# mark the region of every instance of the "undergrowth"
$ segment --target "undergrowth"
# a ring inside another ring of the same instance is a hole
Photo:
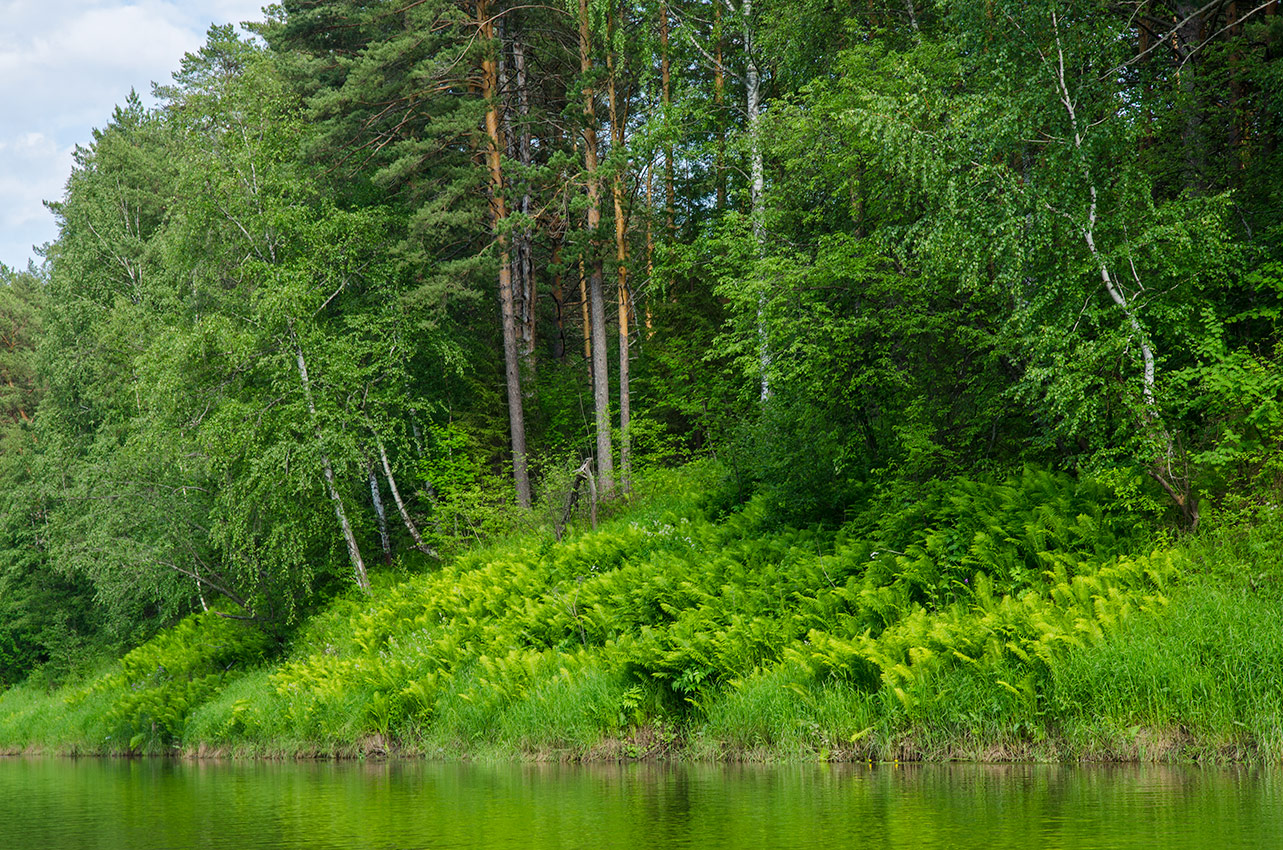
[[[1175,544],[1161,544],[1099,484],[1033,469],[1006,480],[957,480],[884,499],[841,528],[779,528],[760,499],[720,511],[707,466],[669,474],[647,497],[593,531],[517,538],[467,552],[435,571],[339,600],[300,629],[286,657],[265,661],[266,642],[251,629],[211,614],[192,618],[131,653],[98,678],[52,693],[18,687],[0,696],[0,746],[88,751],[271,754],[421,753],[453,757],[632,758],[680,754],[710,758],[1278,758],[1283,755],[1283,699],[1276,694],[1274,672],[1283,667],[1283,633],[1273,561],[1251,541],[1279,533],[1265,520],[1235,531],[1225,524]]]

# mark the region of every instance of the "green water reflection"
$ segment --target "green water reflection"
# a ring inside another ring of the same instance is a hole
[[[775,768],[704,766],[503,766],[415,763],[194,763],[82,759],[0,758],[0,848],[7,850],[210,848],[533,848],[961,848],[1098,848],[1113,847],[1218,848],[1283,846],[1283,808],[1278,777],[1270,770],[1181,768],[1088,768],[1045,766],[824,766]]]

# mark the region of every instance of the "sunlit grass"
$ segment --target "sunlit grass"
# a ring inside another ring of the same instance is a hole
[[[106,752],[120,752],[126,749],[123,743],[112,739],[105,720],[113,701],[113,695],[106,692],[94,692],[76,682],[54,691],[38,686],[21,685],[11,688],[0,694],[0,752],[19,752],[28,751],[77,753]]]

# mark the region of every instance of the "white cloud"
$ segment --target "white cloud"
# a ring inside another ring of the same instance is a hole
[[[50,241],[56,234],[53,217],[42,203],[47,199],[59,197],[72,167],[72,146],[59,146],[51,137],[39,132],[26,132],[0,139],[0,262],[18,268],[24,268],[28,259],[34,259],[31,247]]]
[[[0,262],[24,268],[32,247],[56,237],[54,221],[41,201],[60,198],[70,171],[73,146],[90,142],[92,128],[107,124],[114,106],[124,101],[132,87],[146,97],[153,82],[167,81],[185,53],[199,49],[210,24],[262,20],[261,0],[0,0],[0,87],[0,239]]]
[[[72,166],[72,148],[61,148],[50,138],[40,133],[33,132],[6,139],[0,139],[0,162],[17,166],[0,171],[0,197],[7,199],[0,211],[0,229],[6,232],[42,224],[49,217],[42,205],[43,187],[64,182]]]

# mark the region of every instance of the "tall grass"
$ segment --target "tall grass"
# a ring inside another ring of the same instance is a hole
[[[92,693],[81,699],[69,699],[75,692],[76,685],[69,685],[53,693],[39,686],[19,685],[0,694],[0,751],[7,753],[30,751],[72,753],[114,752],[125,748],[113,745],[105,720],[113,704],[113,695],[101,691]]]
[[[1138,736],[1160,734],[1165,740],[1148,742],[1149,747],[1166,747],[1174,757],[1205,758],[1236,758],[1254,754],[1274,762],[1283,757],[1283,679],[1283,612],[1274,599],[1262,599],[1241,588],[1225,588],[1198,581],[1185,589],[1161,617],[1150,617],[1127,624],[1103,642],[1065,657],[1053,669],[1048,695],[1048,710],[1074,732],[1073,749],[1131,752],[1147,744]]]

